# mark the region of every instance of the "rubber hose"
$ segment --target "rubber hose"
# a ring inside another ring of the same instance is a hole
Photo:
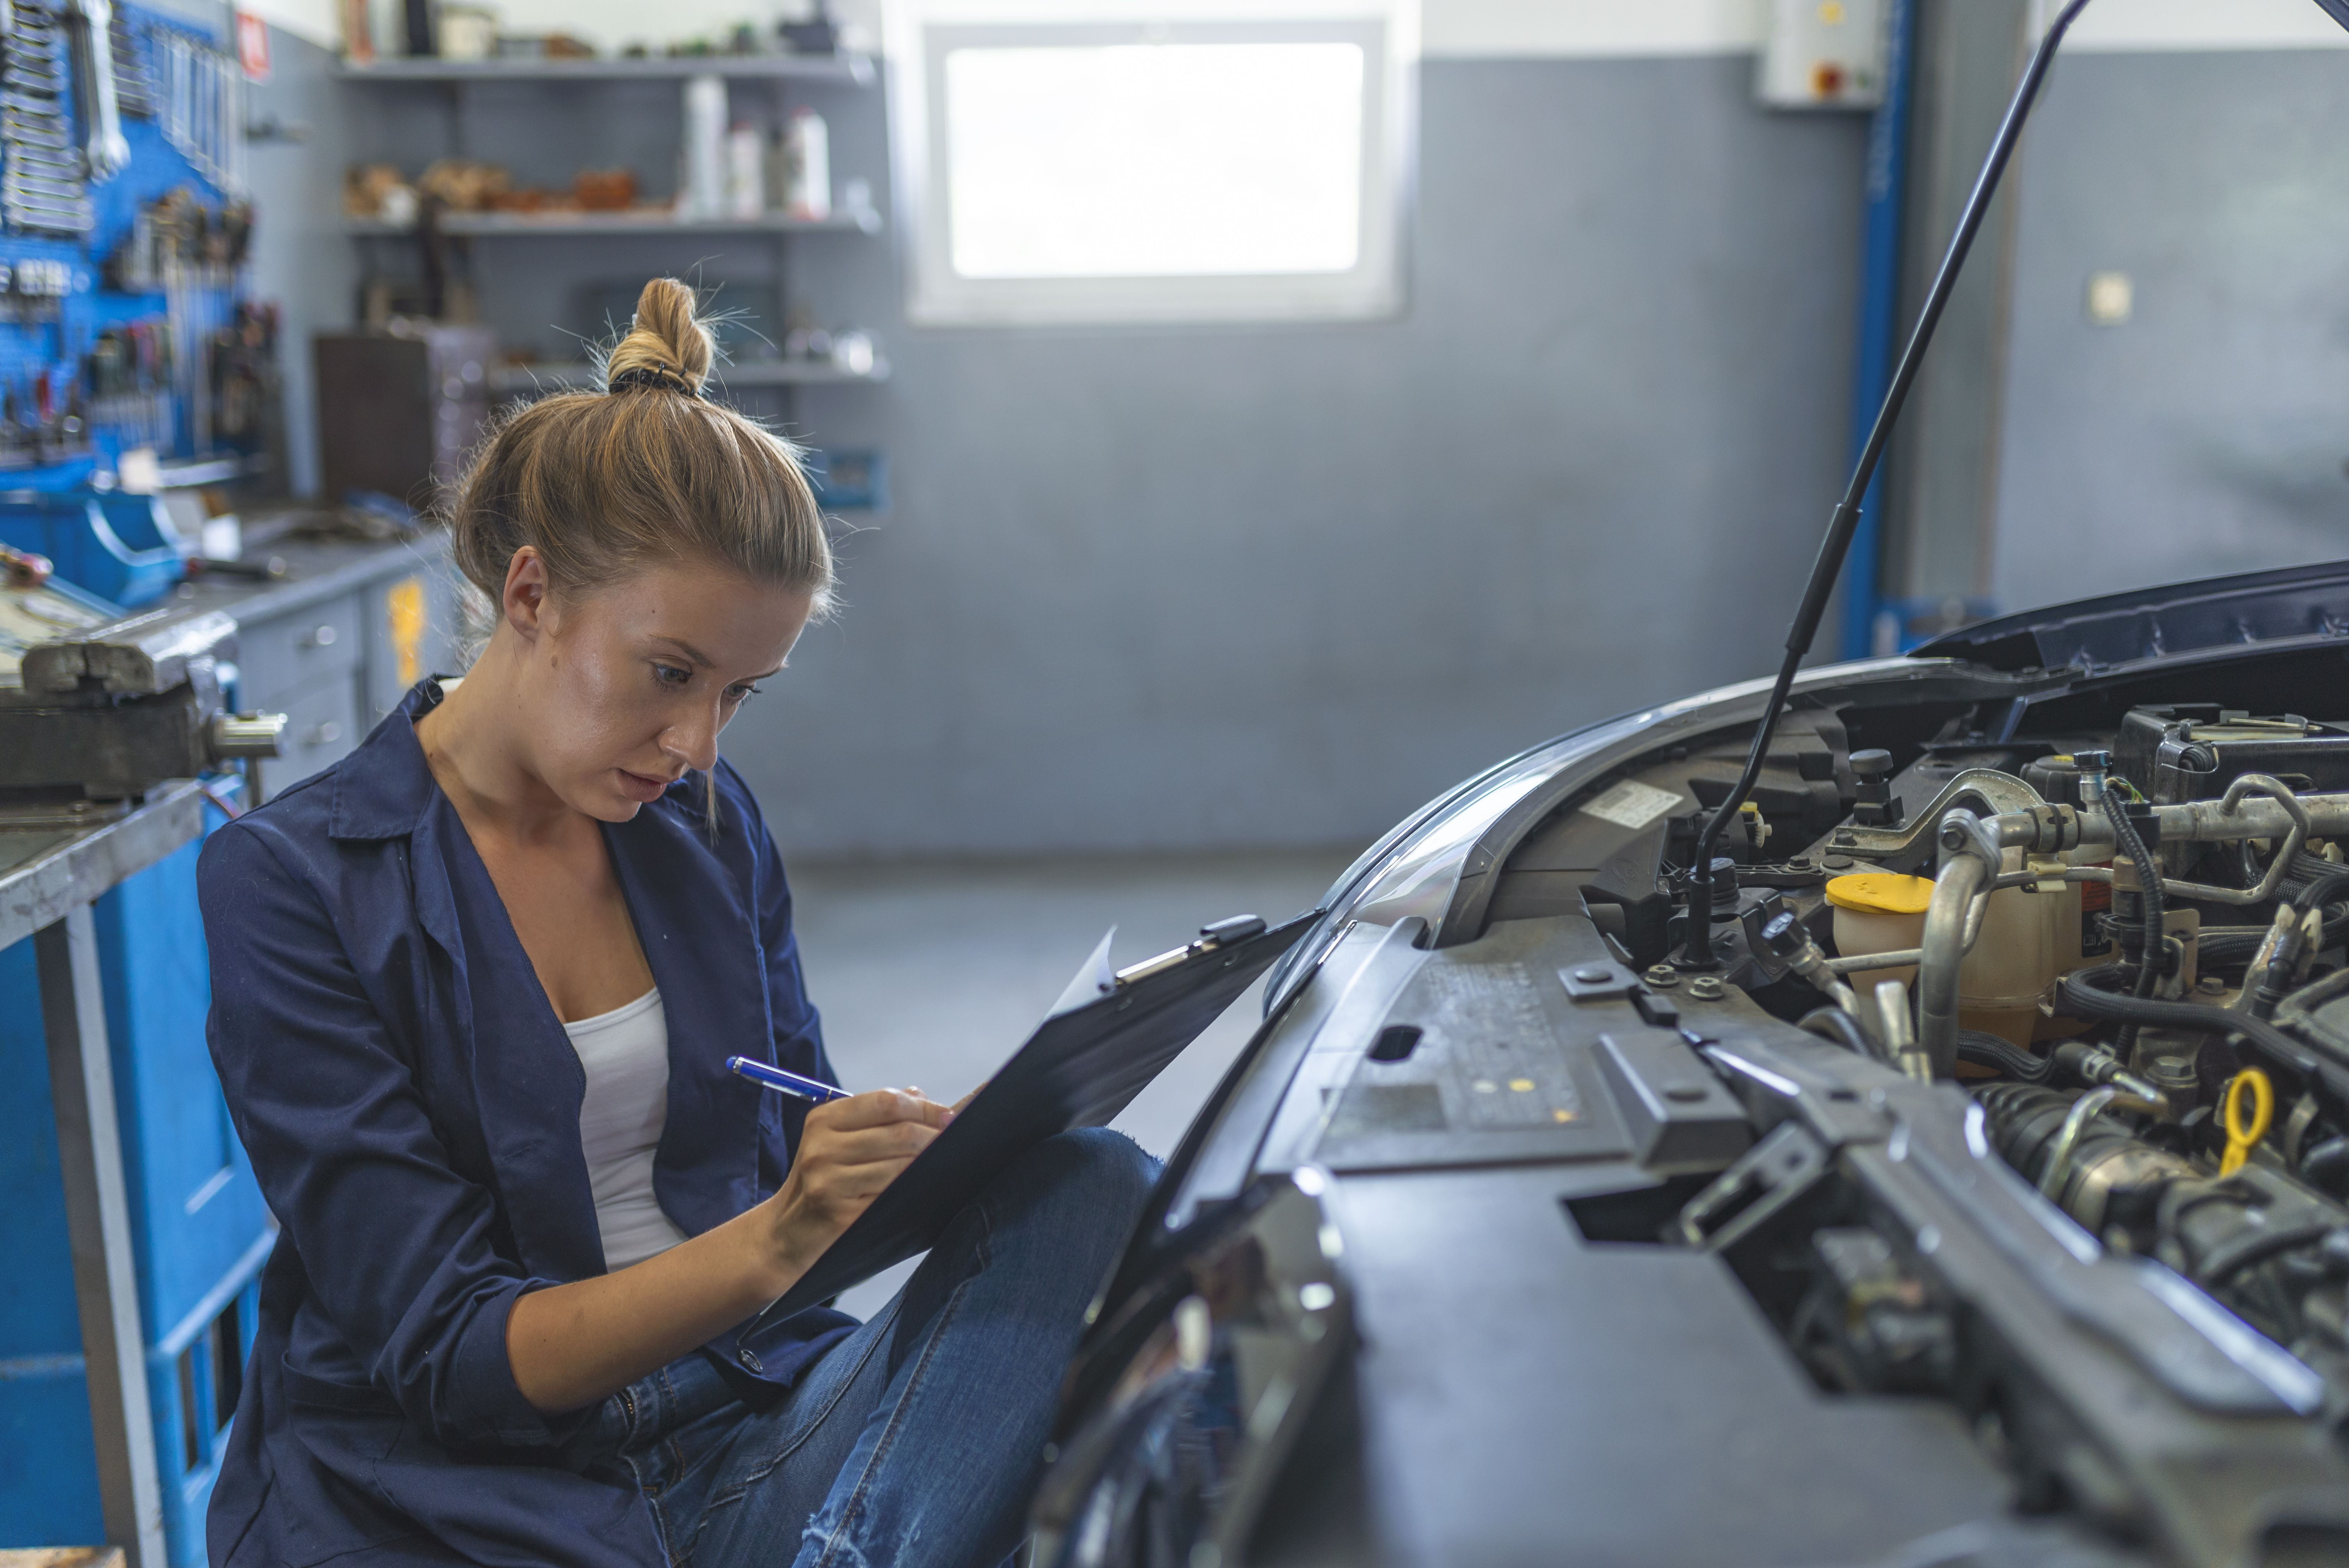
[[[1797,1021],[1797,1027],[1846,1047],[1863,1057],[1877,1059],[1878,1054],[1868,1040],[1857,1019],[1847,1011],[1838,1006],[1823,1006],[1811,1011]]]
[[[2213,1250],[2212,1253],[2196,1264],[2195,1279],[2206,1287],[2220,1285],[2243,1270],[2281,1253],[2322,1242],[2341,1226],[2332,1222],[2306,1223],[2276,1231],[2255,1233]]]
[[[2064,977],[2059,987],[2065,1005],[2079,1015],[2106,1021],[2156,1026],[2224,1037],[2239,1036],[2267,1059],[2322,1089],[2334,1120],[2349,1119],[2349,1059],[2330,1047],[2314,1047],[2297,1039],[2268,1021],[2227,1009],[2191,1003],[2145,999],[2102,988],[2098,978],[2120,979],[2123,966],[2106,965],[2075,971]]]
[[[2230,924],[2201,926],[2198,943],[2198,964],[2205,969],[2251,961],[2271,927],[2265,925]],[[2321,951],[2338,944],[2349,935],[2349,905],[2333,905],[2323,921]]]
[[[2282,889],[2290,892],[2296,906],[2305,909],[2323,901],[2328,894],[2339,892],[2344,883],[2349,883],[2349,865],[2339,865],[2309,857],[2303,850],[2299,861],[2281,884]]]
[[[2030,1084],[2044,1084],[2052,1074],[2054,1062],[1994,1034],[1974,1030],[1961,1030],[1958,1036],[1958,1060],[1997,1070],[2005,1078]]]
[[[2335,1136],[2307,1150],[2302,1157],[2297,1175],[2307,1184],[2337,1199],[2349,1192],[2349,1136]]]
[[[2109,786],[2103,799],[2104,810],[2114,830],[2116,846],[2137,870],[2140,883],[2141,937],[2138,970],[2133,994],[2137,999],[2149,999],[2164,967],[2166,935],[2160,868],[2153,860],[2127,813],[2126,803],[2114,799]],[[2125,1021],[2113,1046],[2115,1055],[2124,1062],[2130,1060],[2138,1024]]]

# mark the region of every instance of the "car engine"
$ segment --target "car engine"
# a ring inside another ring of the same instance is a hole
[[[1877,1563],[2290,1564],[2349,1562],[2349,703],[2332,651],[2321,657],[1998,673],[1947,658],[1829,670],[1788,709],[1711,881],[1714,968],[1686,968],[1688,854],[1737,778],[1752,727],[1702,727],[1705,705],[1622,720],[1627,736],[1449,835],[1429,816],[1334,893],[1329,938],[1277,975],[1266,1026],[1183,1148],[1079,1357],[1038,1513],[1041,1563]]]

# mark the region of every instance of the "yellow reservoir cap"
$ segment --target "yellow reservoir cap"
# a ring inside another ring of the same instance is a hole
[[[1844,875],[1831,879],[1824,886],[1829,903],[1843,909],[1861,913],[1904,915],[1921,914],[1929,909],[1934,884],[1929,878],[1889,872],[1868,872]]]

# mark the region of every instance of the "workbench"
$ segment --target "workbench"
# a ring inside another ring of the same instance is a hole
[[[0,1249],[18,1274],[0,1313],[0,1431],[27,1444],[1,1466],[0,1548],[103,1538],[126,1552],[129,1568],[181,1568],[204,1562],[202,1521],[251,1339],[257,1276],[274,1229],[227,1121],[202,1038],[209,995],[191,849],[239,793],[233,778],[208,790],[194,780],[171,780],[132,805],[94,802],[28,825],[0,817],[0,987],[16,1006],[0,1011],[0,1069],[8,1069],[16,1204],[43,1212],[0,1214]],[[176,591],[191,608],[225,610],[239,621],[235,706],[292,714],[281,759],[266,765],[269,787],[279,789],[345,756],[420,673],[452,667],[454,612],[442,535],[390,544],[263,540],[246,558],[283,558],[287,574],[271,582],[213,577]],[[81,1356],[67,1354],[53,1196],[37,1165],[47,1130],[25,1122],[52,1115]],[[90,1516],[88,1460],[78,1439],[77,1383],[86,1377],[98,1518]],[[38,1108],[39,1078],[26,1059],[36,1032],[46,1048],[50,1109]]]
[[[105,1524],[109,1540],[126,1548],[134,1568],[160,1568],[165,1562],[161,1496],[122,1149],[92,905],[103,893],[196,840],[202,831],[204,798],[195,781],[178,781],[127,814],[77,830],[0,830],[0,951],[29,936],[35,944],[39,995]]]
[[[422,674],[454,671],[455,580],[448,562],[446,534],[435,531],[414,541],[373,544],[287,539],[247,543],[245,560],[284,559],[286,577],[268,583],[212,576],[181,586],[174,603],[228,612],[239,622],[236,703],[242,710],[281,712],[289,716],[279,758],[264,769],[273,791],[330,765],[353,748]]]

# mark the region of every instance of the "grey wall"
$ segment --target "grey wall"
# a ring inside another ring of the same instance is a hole
[[[291,490],[314,495],[317,483],[316,412],[312,383],[309,335],[319,327],[348,325],[357,272],[351,243],[342,232],[341,180],[348,157],[348,139],[338,85],[326,75],[334,58],[328,51],[274,26],[270,30],[272,78],[249,89],[248,119],[301,128],[307,139],[250,142],[248,170],[260,216],[254,237],[251,281],[256,296],[279,301],[283,313],[281,361],[285,375]]]
[[[2013,609],[2188,577],[2349,555],[2349,52],[2087,56],[2059,62],[2030,134],[2023,176],[1993,592]],[[2097,270],[2123,270],[2135,277],[2135,318],[2124,326],[2093,326],[2083,310],[2087,275]]]
[[[1238,328],[916,330],[903,322],[895,236],[804,235],[787,245],[792,292],[831,325],[875,327],[896,372],[889,384],[740,398],[820,443],[885,452],[895,505],[843,542],[843,605],[727,735],[728,752],[758,786],[788,851],[826,856],[1361,842],[1459,777],[1577,723],[1767,669],[1840,480],[1846,438],[1864,119],[1764,114],[1752,106],[1750,58],[1427,63],[1409,311],[1390,323]],[[346,158],[496,157],[528,182],[564,182],[580,164],[632,160],[656,192],[669,188],[676,139],[675,88],[470,88],[455,119],[434,89],[348,92]],[[775,242],[698,238],[474,243],[481,308],[508,342],[552,347],[583,284],[674,269],[713,281],[772,277]],[[869,177],[888,210],[883,93],[806,88],[833,123],[834,178]],[[347,252],[331,284],[350,297]]]
[[[1361,841],[1462,775],[1576,723],[1769,668],[1844,461],[1863,122],[1856,117],[1769,117],[1752,108],[1749,59],[1430,63],[1423,68],[1421,175],[1409,313],[1390,324],[1243,329],[911,331],[901,321],[895,273],[850,245],[807,253],[807,292],[881,329],[897,376],[886,387],[810,394],[800,413],[816,438],[888,452],[895,508],[844,544],[844,606],[727,736],[728,751],[759,786],[786,851],[825,855]],[[869,99],[835,126],[835,177],[882,169],[878,104]]]

